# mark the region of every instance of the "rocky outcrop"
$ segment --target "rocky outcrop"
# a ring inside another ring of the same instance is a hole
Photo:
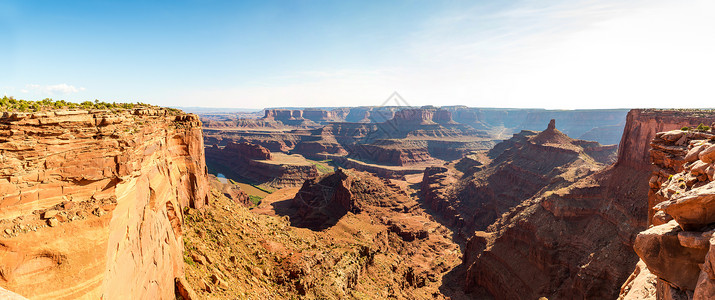
[[[393,120],[396,123],[404,125],[426,125],[437,124],[433,119],[435,114],[433,110],[427,109],[403,109],[395,113]],[[441,117],[444,119],[446,117],[451,121],[451,115],[448,111],[444,111]]]
[[[707,129],[701,130],[676,130],[657,133],[651,143],[651,158],[655,167],[649,182],[651,190],[648,200],[648,205],[653,208],[648,216],[653,227],[638,234],[634,247],[635,251],[645,264],[648,270],[658,278],[655,287],[659,292],[655,299],[673,299],[678,296],[687,299],[711,299],[715,294],[715,273],[711,265],[715,262],[715,240],[712,236],[715,231],[715,218],[710,212],[714,207],[715,189],[713,155],[715,148],[712,143],[715,135]],[[625,290],[621,296],[625,298],[631,294]]]
[[[650,152],[650,146],[649,142],[655,137],[656,133],[679,129],[684,126],[696,126],[701,123],[708,125],[713,121],[710,113],[702,111],[674,110],[640,110],[634,109],[629,112],[627,116],[627,121],[619,148],[618,164],[623,164],[637,166],[647,166],[651,164]]]
[[[174,299],[175,278],[183,277],[183,212],[186,207],[201,208],[207,204],[207,178],[200,121],[198,117],[161,109],[142,108],[133,110],[111,111],[92,111],[72,110],[29,113],[4,113],[0,118],[0,230],[0,286],[33,299],[72,299],[81,298],[128,299],[133,298]]]
[[[303,141],[297,144],[291,153],[297,153],[302,155],[307,158],[315,159],[320,160],[325,160],[330,155],[334,155],[343,156],[349,154],[339,143],[335,142],[320,140],[322,141]]]
[[[303,117],[317,123],[324,123],[330,121],[335,121],[340,119],[340,113],[343,112],[339,110],[333,111],[328,111],[320,109],[303,109]]]
[[[344,215],[348,212],[357,213],[361,212],[361,204],[356,202],[350,191],[352,182],[351,178],[340,169],[333,173],[318,179],[307,180],[292,200],[292,205],[296,208],[296,212],[291,221],[294,226],[318,229],[326,228],[335,223]]]
[[[454,185],[457,182],[456,177],[448,168],[442,167],[427,167],[424,171],[421,183],[421,190],[423,198],[428,208],[435,212],[439,212],[447,226],[455,228],[460,228],[464,226],[464,219],[457,210],[451,203],[444,200],[449,198],[453,192]]]

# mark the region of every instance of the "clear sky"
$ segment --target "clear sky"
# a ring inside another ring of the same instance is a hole
[[[715,0],[600,0],[387,1],[379,0],[357,1],[223,1],[205,0],[183,1],[61,1],[1,0],[0,5],[0,94],[35,101],[46,97],[76,101],[92,100],[145,102],[165,106],[191,106],[257,108],[284,106],[342,106],[379,105],[396,90],[411,105],[457,105],[500,107],[588,108],[667,107],[715,107]]]

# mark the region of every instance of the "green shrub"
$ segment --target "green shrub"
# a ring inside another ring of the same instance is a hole
[[[253,204],[255,206],[259,205],[261,202],[263,198],[263,197],[258,196],[254,195],[249,195],[249,199]]]
[[[54,100],[50,98],[46,98],[38,101],[20,100],[5,96],[0,99],[0,111],[18,111],[22,112],[31,111],[39,111],[51,109],[74,109],[78,108],[87,109],[130,109],[140,107],[154,107],[150,105],[141,103],[117,103],[115,102],[109,103],[97,100],[93,101],[85,101],[79,104],[62,100]],[[175,109],[170,109],[169,111],[174,112],[179,111]]]
[[[184,258],[185,263],[186,263],[192,266],[195,266],[195,262],[189,257],[185,255]]]

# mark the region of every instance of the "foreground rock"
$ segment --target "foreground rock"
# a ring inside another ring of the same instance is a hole
[[[208,200],[201,125],[197,117],[162,109],[147,108],[121,111],[60,111],[31,113],[5,113],[0,119],[0,241],[3,246],[0,252],[0,286],[32,299],[168,299],[174,297],[175,278],[181,278],[184,272],[182,259],[183,211],[187,207],[202,208]]]
[[[651,157],[655,166],[650,182],[651,191],[649,201],[652,208],[649,215],[649,222],[655,226],[638,234],[634,248],[651,273],[658,277],[655,287],[659,292],[655,299],[712,299],[715,295],[715,272],[713,268],[715,261],[715,240],[713,236],[715,229],[715,216],[711,215],[715,207],[715,183],[712,176],[715,172],[712,155],[715,151],[711,142],[715,136],[710,130],[674,130],[656,134],[651,143]],[[622,292],[621,297],[630,297],[630,292]]]

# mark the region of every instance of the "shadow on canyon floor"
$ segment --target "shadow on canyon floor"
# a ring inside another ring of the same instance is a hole
[[[275,202],[270,204],[275,212],[279,216],[286,216],[289,218],[290,226],[301,228],[306,228],[315,231],[322,231],[330,228],[337,224],[342,217],[347,213],[345,212],[338,215],[333,215],[329,218],[325,219],[309,218],[301,218],[298,213],[297,209],[293,203],[293,199],[284,200]]]

